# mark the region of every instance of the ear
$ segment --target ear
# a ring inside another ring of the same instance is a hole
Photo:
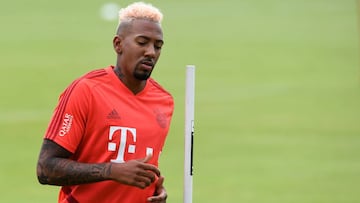
[[[115,36],[113,40],[113,45],[114,49],[117,54],[121,54],[122,52],[122,38],[120,36],[116,35]]]

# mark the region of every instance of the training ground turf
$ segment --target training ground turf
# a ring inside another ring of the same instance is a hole
[[[165,40],[162,55],[153,76],[175,96],[176,108],[171,130],[160,163],[169,195],[168,203],[182,203],[184,99],[185,65],[196,64],[196,90],[194,180],[194,203],[216,202],[267,203],[360,203],[360,94],[359,41],[357,5],[355,0],[211,0],[153,1],[165,14],[163,25]],[[0,153],[1,157],[0,178],[0,203],[41,203],[56,202],[58,187],[39,185],[36,178],[36,163],[43,135],[60,92],[75,78],[90,70],[113,64],[116,58],[111,45],[117,21],[105,21],[100,16],[100,9],[107,1],[93,0],[89,1],[3,0],[1,4],[0,61]],[[121,7],[131,1],[118,1]]]

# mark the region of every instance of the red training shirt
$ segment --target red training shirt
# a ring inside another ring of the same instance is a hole
[[[45,135],[45,139],[51,140],[73,153],[71,159],[84,163],[95,163],[114,162],[121,163],[129,160],[143,158],[151,152],[153,156],[149,163],[158,166],[158,159],[163,147],[169,128],[174,106],[173,97],[151,78],[147,80],[145,88],[139,93],[135,95],[120,81],[113,71],[113,66],[106,68],[92,71],[76,80],[61,94],[59,101]],[[59,196],[59,202],[63,203],[67,202],[96,203],[102,202],[111,203],[145,203],[148,197],[153,196],[155,188],[155,183],[145,189],[124,185],[114,181],[103,181],[95,183],[62,187]]]

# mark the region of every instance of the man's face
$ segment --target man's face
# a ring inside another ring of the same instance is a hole
[[[120,46],[121,52],[118,52],[118,65],[120,66],[122,73],[126,77],[134,77],[139,80],[147,80],[150,76],[153,69],[159,57],[161,52],[161,48],[163,44],[163,37],[162,30],[159,24],[146,20],[134,20],[124,33],[119,36],[121,40],[118,46]]]

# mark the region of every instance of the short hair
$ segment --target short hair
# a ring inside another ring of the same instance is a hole
[[[120,9],[119,14],[119,23],[125,22],[129,22],[133,20],[139,19],[143,19],[152,21],[161,24],[162,19],[163,15],[159,9],[150,4],[142,2],[136,2],[129,5],[125,8]]]

